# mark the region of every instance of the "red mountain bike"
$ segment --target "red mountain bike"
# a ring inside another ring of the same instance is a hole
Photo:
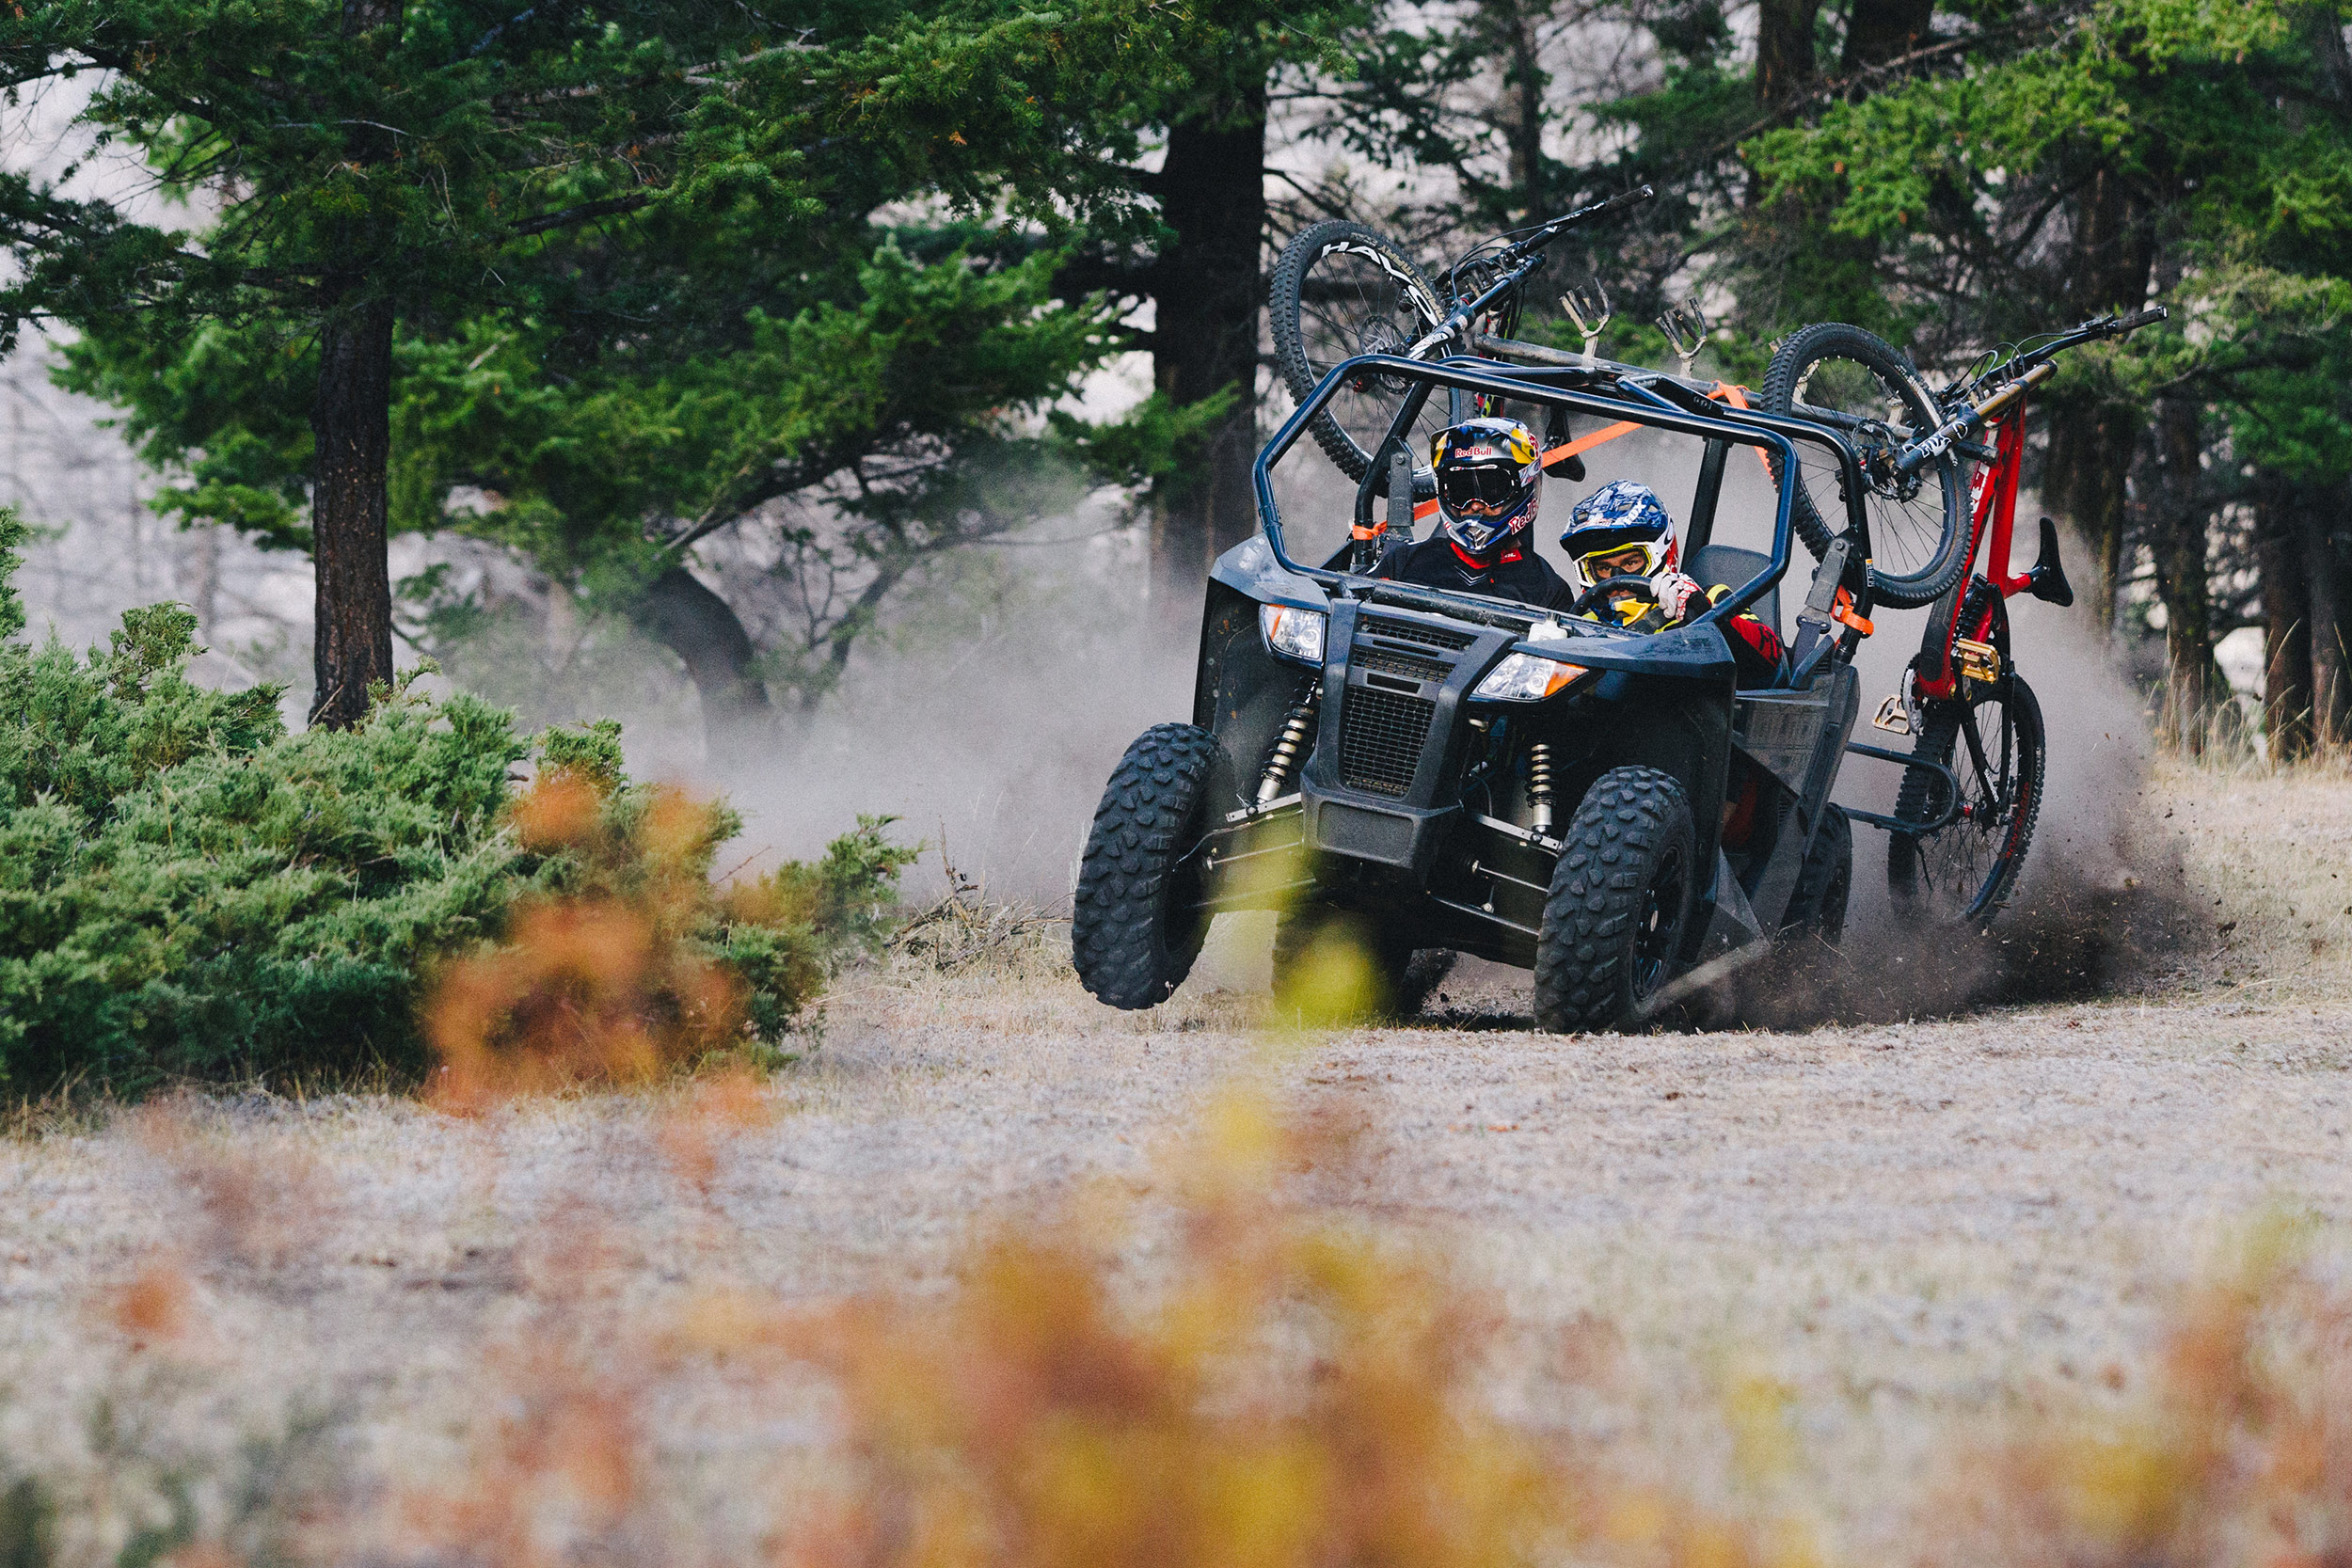
[[[1916,373],[1899,352],[1863,330],[1836,323],[1810,326],[1793,335],[1774,356],[1762,403],[1766,409],[1848,427],[1873,487],[1897,491],[1954,455],[1972,460],[1971,521],[1960,559],[1972,566],[1984,548],[1984,566],[1954,581],[1931,610],[1905,691],[1888,696],[1874,721],[1879,728],[1915,737],[1911,753],[1871,752],[1908,763],[1892,818],[1860,811],[1848,814],[1890,830],[1887,879],[1898,904],[1931,917],[1983,924],[2004,906],[2013,890],[2038,818],[2043,784],[2045,737],[2039,704],[2012,660],[2006,600],[2020,591],[2061,607],[2073,603],[2052,519],[2040,519],[2040,552],[2029,570],[2011,570],[2014,520],[2028,392],[2054,373],[2057,355],[2086,342],[2121,337],[2168,317],[2160,306],[2029,341],[1935,395],[1943,420],[1928,435],[1904,428],[1899,404],[1885,420],[1852,411],[1868,398],[1807,396],[1817,387],[1915,384]]]

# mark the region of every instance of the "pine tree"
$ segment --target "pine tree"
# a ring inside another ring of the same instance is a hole
[[[259,8],[207,0],[38,0],[0,18],[0,85],[13,90],[87,76],[96,85],[80,120],[103,140],[139,154],[196,214],[185,230],[134,221],[113,203],[69,195],[76,169],[49,181],[0,177],[0,230],[19,271],[0,293],[0,350],[29,319],[157,344],[143,373],[180,378],[179,403],[206,400],[203,356],[269,370],[264,386],[300,382],[298,425],[285,406],[214,420],[255,471],[208,476],[241,515],[310,546],[318,571],[314,721],[349,725],[392,672],[387,536],[398,341],[439,341],[501,322],[605,348],[642,341],[667,310],[692,312],[700,278],[675,253],[710,261],[713,241],[752,232],[771,256],[903,191],[1046,217],[1125,197],[1116,181],[1088,173],[1096,153],[1133,144],[1120,118],[1095,112],[1168,83],[1166,61],[1206,57],[1210,30],[1147,0],[1089,0],[1051,13],[978,1],[915,12],[818,8],[781,19],[719,0],[597,0],[563,8],[485,0],[284,0]],[[269,502],[291,455],[308,500],[308,529]],[[161,434],[192,422],[164,409],[149,425]]]

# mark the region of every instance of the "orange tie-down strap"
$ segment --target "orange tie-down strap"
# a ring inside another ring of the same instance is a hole
[[[1637,422],[1620,421],[1604,427],[1586,436],[1548,451],[1543,456],[1543,467],[1549,468],[1572,457],[1643,428]],[[1718,382],[1708,394],[1710,399],[1723,401],[1734,408],[1749,408],[1742,387]],[[1416,505],[1413,515],[1417,521],[1435,514],[1438,503],[1432,499]]]

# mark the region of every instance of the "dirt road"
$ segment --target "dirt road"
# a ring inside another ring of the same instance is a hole
[[[1297,1036],[1264,1030],[1258,998],[1204,982],[1141,1018],[1100,1010],[1048,960],[945,976],[905,968],[850,982],[832,1004],[818,1050],[768,1090],[774,1111],[710,1142],[667,1096],[597,1097],[455,1122],[397,1100],[252,1098],[18,1140],[0,1149],[0,1375],[13,1391],[0,1433],[12,1465],[82,1480],[88,1504],[67,1520],[92,1561],[173,1466],[211,1475],[244,1437],[325,1412],[352,1472],[412,1480],[451,1470],[501,1407],[483,1392],[551,1321],[594,1344],[731,1286],[812,1300],[877,1288],[940,1289],[968,1238],[1097,1179],[1149,1192],[1161,1151],[1204,1097],[1237,1080],[1346,1114],[1368,1148],[1342,1200],[1373,1222],[1433,1240],[1503,1303],[1527,1367],[1495,1397],[1522,1419],[1569,1425],[1728,1501],[1791,1506],[1841,1554],[1884,1548],[1936,1454],[2056,1390],[2125,1398],[2167,1295],[2266,1217],[2302,1220],[2324,1254],[2351,1238],[2352,893],[2343,893],[2352,785],[2184,776],[2164,785],[2198,907],[2178,933],[2195,985],[1884,1026],[1565,1039],[1528,1033],[1495,975],[1449,981],[1446,1015],[1406,1028]],[[664,1394],[652,1439],[701,1538],[754,1540],[764,1517],[726,1479],[805,1430],[728,1410],[717,1372]],[[1793,1442],[1772,1467],[1736,1463],[1727,1406],[1764,1388]],[[1550,1375],[1564,1354],[1606,1370],[1569,1388]],[[102,1395],[137,1418],[102,1433],[90,1417]],[[1248,969],[1248,933],[1230,933],[1223,974]]]

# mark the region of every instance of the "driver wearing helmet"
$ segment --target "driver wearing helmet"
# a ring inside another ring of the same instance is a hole
[[[1442,530],[1425,541],[1391,547],[1373,569],[1373,576],[1426,586],[1507,597],[1541,608],[1565,610],[1575,597],[1569,584],[1531,548],[1544,474],[1539,445],[1532,430],[1517,420],[1482,416],[1438,432],[1431,449]]]
[[[1560,541],[1569,558],[1576,612],[1636,631],[1654,632],[1692,621],[1728,593],[1728,585],[1703,586],[1679,569],[1672,518],[1652,489],[1636,482],[1617,480],[1578,501]],[[1740,688],[1772,685],[1782,669],[1783,646],[1775,630],[1753,614],[1742,612],[1728,619],[1726,629]]]

